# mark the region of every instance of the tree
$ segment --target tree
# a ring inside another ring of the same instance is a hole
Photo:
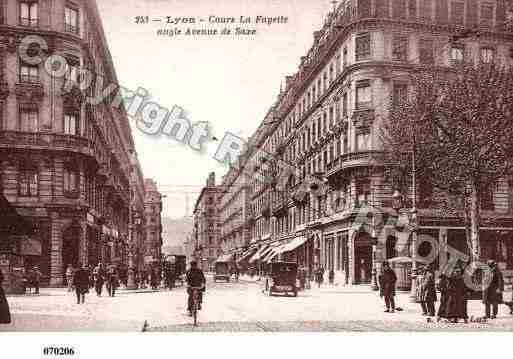
[[[389,114],[382,128],[382,135],[389,173],[398,188],[404,188],[412,171],[412,153],[415,152],[416,176],[422,182],[429,182],[435,191],[439,208],[464,215],[467,231],[467,242],[473,261],[480,260],[479,230],[481,222],[481,200],[488,189],[502,179],[508,179],[513,173],[513,73],[509,68],[493,63],[463,63],[450,69],[427,69],[412,74],[410,79],[411,93],[404,101],[391,103]]]

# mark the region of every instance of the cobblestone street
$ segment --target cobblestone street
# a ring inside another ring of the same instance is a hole
[[[175,331],[179,332],[198,331],[250,332],[319,331],[460,331],[464,330],[479,331],[513,331],[513,319],[507,307],[501,306],[498,319],[488,323],[453,324],[443,323],[427,323],[426,318],[421,316],[418,305],[409,303],[407,294],[399,294],[397,302],[404,310],[394,314],[384,313],[382,303],[376,292],[371,292],[368,287],[325,286],[320,289],[316,288],[300,293],[298,298],[286,297],[268,297],[261,292],[259,283],[244,281],[237,283],[213,283],[209,281],[204,302],[204,308],[199,317],[199,326],[195,328],[191,325],[192,319],[186,315],[184,287],[170,291],[144,291],[130,292],[122,290],[113,298],[88,294],[85,305],[77,305],[73,293],[69,293],[64,289],[43,289],[41,296],[12,296],[8,298],[13,316],[13,324],[0,327],[4,331],[141,331],[146,321],[148,331]],[[471,301],[469,305],[469,315],[477,317],[482,315],[482,304],[478,301]]]

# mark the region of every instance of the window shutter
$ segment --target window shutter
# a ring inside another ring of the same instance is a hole
[[[384,18],[388,18],[389,16],[389,0],[376,0],[376,16],[379,17]],[[398,0],[393,0],[396,1]]]
[[[477,0],[467,0],[467,27],[473,27],[477,25],[478,17],[478,4]]]
[[[417,0],[408,0],[408,15],[409,19],[416,19],[417,15]]]
[[[505,0],[499,0],[497,1],[496,10],[496,26],[498,30],[504,30],[504,26],[506,19],[506,11]]]
[[[406,17],[406,0],[394,0],[392,3],[392,13],[393,18],[400,19],[405,19]]]
[[[436,0],[436,16],[435,18],[437,23],[442,23],[444,24],[448,22],[448,4],[447,0]]]
[[[371,0],[360,0],[358,3],[358,14],[359,18],[367,18],[371,17]]]

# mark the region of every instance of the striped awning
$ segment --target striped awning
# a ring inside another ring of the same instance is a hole
[[[269,245],[265,245],[258,249],[257,251],[251,258],[249,261],[249,263],[252,263],[258,260],[260,260],[263,254],[270,246]]]
[[[258,249],[256,248],[251,248],[242,253],[237,259],[237,263],[239,263],[248,260],[255,254]]]

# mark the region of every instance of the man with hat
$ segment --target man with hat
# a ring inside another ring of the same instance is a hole
[[[487,318],[495,319],[498,313],[498,306],[502,301],[502,294],[504,290],[504,282],[502,274],[494,260],[489,260],[487,264],[489,265],[490,271],[484,279],[483,284],[483,302],[485,305],[485,314]]]
[[[387,261],[384,261],[382,267],[382,272],[378,279],[379,283],[380,291],[380,296],[384,299],[386,308],[385,312],[390,313],[395,313],[395,294],[397,277]]]

